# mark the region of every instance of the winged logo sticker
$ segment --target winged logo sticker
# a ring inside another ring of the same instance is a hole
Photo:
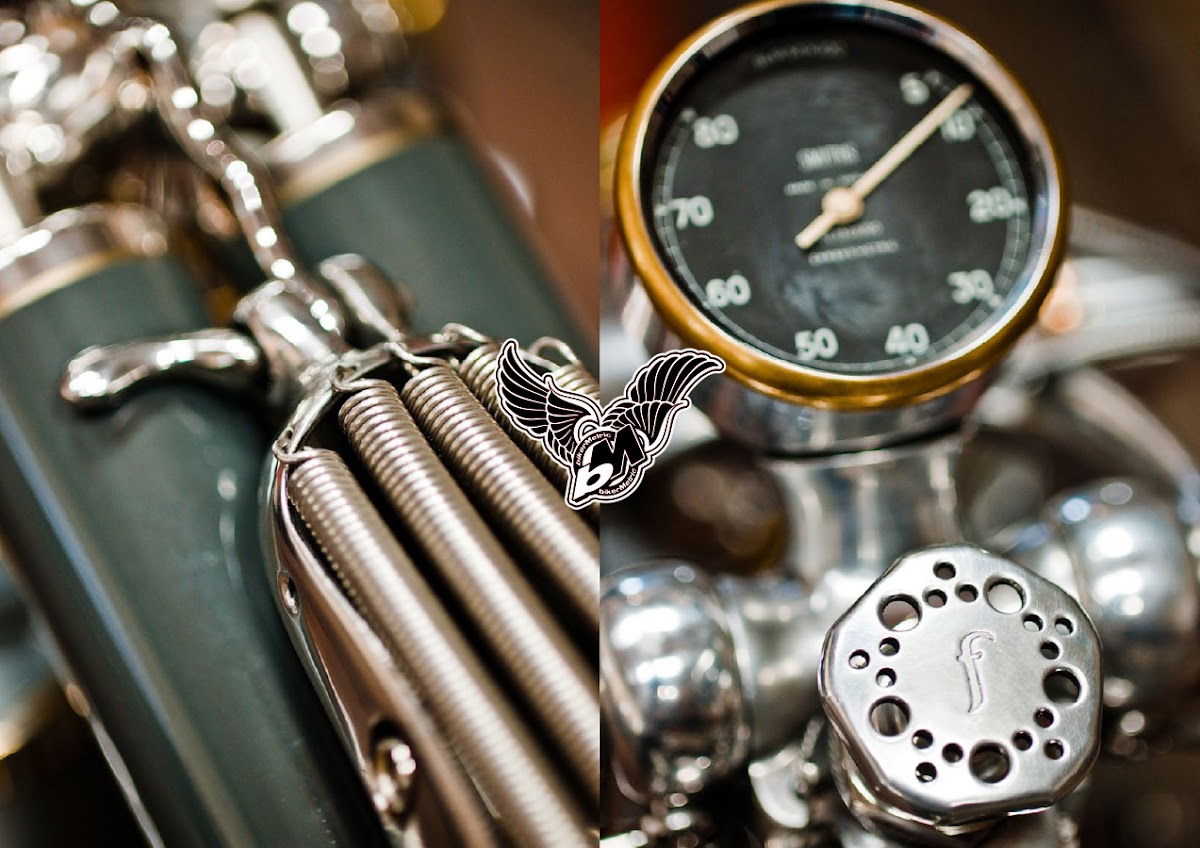
[[[725,370],[724,361],[709,353],[692,349],[677,350],[655,355],[635,373],[622,394],[602,408],[589,396],[560,388],[550,374],[538,374],[522,359],[516,341],[509,338],[502,347],[495,374],[502,407],[514,425],[544,445],[552,457],[570,472],[565,498],[568,505],[578,510],[593,502],[615,502],[632,493],[656,458],[667,446],[676,414],[690,405],[689,393],[707,376]]]

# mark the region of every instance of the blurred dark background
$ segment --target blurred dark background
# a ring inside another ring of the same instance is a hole
[[[548,262],[562,284],[573,313],[592,339],[596,338],[600,276],[597,241],[600,224],[597,204],[599,115],[596,105],[599,85],[599,0],[446,0],[443,19],[427,34],[415,38],[419,61],[425,62],[433,82],[466,108],[481,140],[512,162],[527,181],[534,200],[534,233]],[[423,0],[418,5],[439,5],[439,0]]]

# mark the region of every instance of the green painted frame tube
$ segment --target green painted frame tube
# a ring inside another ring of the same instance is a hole
[[[22,570],[21,577],[95,719],[119,756],[116,772],[126,771],[152,839],[170,846],[382,846],[378,822],[278,620],[265,572],[259,534],[258,483],[267,446],[265,431],[250,411],[200,388],[167,384],[134,396],[113,414],[82,416],[58,396],[57,385],[66,362],[84,346],[199,329],[210,324],[195,284],[171,256],[107,258],[83,276],[55,285],[0,317],[0,520]]]

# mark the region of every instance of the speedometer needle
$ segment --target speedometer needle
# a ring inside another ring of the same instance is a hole
[[[834,226],[852,223],[863,215],[865,198],[899,166],[905,161],[956,111],[972,96],[973,88],[970,83],[964,83],[955,88],[849,187],[840,186],[830,189],[822,198],[822,213],[795,237],[796,244],[803,250],[808,250]]]

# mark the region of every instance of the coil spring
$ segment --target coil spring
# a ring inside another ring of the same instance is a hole
[[[519,570],[469,502],[419,430],[391,383],[371,379],[345,401],[338,416],[344,432],[377,484],[492,649],[551,739],[555,741],[594,803],[599,805],[599,732],[594,677]]]
[[[477,505],[508,534],[570,603],[573,614],[586,623],[592,632],[598,632],[599,544],[596,535],[580,517],[566,506],[562,498],[489,414],[454,370],[444,364],[426,368],[407,381],[401,391],[404,404]]]
[[[497,814],[500,823],[515,844],[551,848],[593,844],[577,810],[530,737],[451,620],[340,457],[330,450],[316,450],[292,469],[286,491],[351,599],[412,680],[468,771]]]
[[[501,407],[496,378],[497,363],[501,347],[497,342],[488,342],[480,345],[461,361],[458,371],[459,375],[482,405],[501,426],[510,438],[517,444],[559,491],[565,491],[569,478],[568,471],[552,457],[541,442],[513,425]]]

